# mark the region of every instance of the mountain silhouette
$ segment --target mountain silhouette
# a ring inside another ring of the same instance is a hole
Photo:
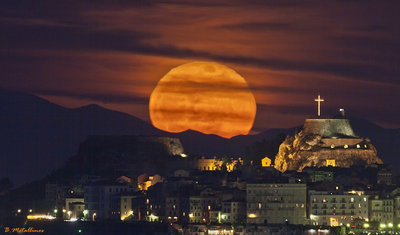
[[[0,157],[1,161],[0,172],[0,178],[10,177],[14,184],[18,184],[40,178],[65,163],[66,159],[77,151],[79,144],[90,135],[122,135],[127,134],[148,135],[160,134],[161,132],[148,123],[140,119],[124,113],[108,110],[97,105],[89,105],[74,109],[65,108],[33,95],[8,90],[0,89]]]

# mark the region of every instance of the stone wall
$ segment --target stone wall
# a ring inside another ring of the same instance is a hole
[[[304,133],[311,134],[315,134],[319,135],[323,137],[339,137],[341,136],[356,137],[356,135],[353,130],[348,119],[306,119],[303,129]]]

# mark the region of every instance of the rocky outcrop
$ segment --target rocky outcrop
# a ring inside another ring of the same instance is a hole
[[[275,158],[275,168],[283,172],[287,170],[295,170],[300,171],[306,167],[320,167],[327,166],[327,160],[335,160],[336,167],[349,167],[353,165],[382,164],[382,160],[377,155],[377,151],[368,139],[356,137],[348,121],[332,121],[336,119],[328,119],[327,123],[320,120],[313,122],[308,119],[302,131],[294,136],[287,136],[283,143],[279,146],[279,151]],[[344,119],[337,119],[339,120],[346,120]],[[313,125],[306,125],[307,123]],[[341,124],[338,126],[334,125]]]
[[[180,155],[184,153],[184,149],[181,142],[179,138],[167,137],[149,137],[148,139],[152,141],[160,143],[164,145],[170,155]]]

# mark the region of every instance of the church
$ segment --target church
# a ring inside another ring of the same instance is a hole
[[[377,156],[377,151],[371,142],[369,138],[357,136],[354,132],[349,121],[345,117],[343,108],[340,111],[342,115],[336,118],[321,118],[320,104],[324,100],[319,96],[315,100],[318,104],[318,114],[317,118],[311,119],[306,119],[302,130],[293,136],[287,136],[283,143],[279,146],[279,151],[275,158],[275,168],[282,172],[289,170],[301,171],[306,167],[324,167],[328,166],[337,167],[348,167],[356,165],[383,164],[382,160]]]

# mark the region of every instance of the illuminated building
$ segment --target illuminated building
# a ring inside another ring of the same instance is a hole
[[[265,157],[261,159],[261,163],[262,167],[270,167],[271,165],[271,159],[269,157]]]
[[[326,166],[329,167],[330,166],[335,167],[336,165],[336,161],[335,160],[327,159],[326,162]]]
[[[394,202],[393,198],[380,198],[377,196],[373,197],[375,198],[370,199],[369,208],[370,212],[369,213],[369,219],[372,221],[377,221],[384,224],[393,223],[394,221]]]
[[[148,188],[158,183],[163,182],[163,178],[159,175],[155,174],[157,175],[151,176],[147,176],[147,174],[143,174],[139,176],[138,177],[138,187],[139,189],[144,191],[148,190]]]
[[[307,193],[306,184],[269,183],[247,183],[247,224],[281,224],[286,222],[292,224],[306,224],[307,220],[306,215],[306,203]]]
[[[212,171],[221,170],[225,165],[227,172],[232,172],[238,164],[243,165],[243,161],[241,158],[235,159],[231,158],[230,160],[224,162],[223,160],[217,159],[217,157],[209,158],[201,157],[203,158],[198,159],[196,166],[196,168],[202,171]]]
[[[309,193],[310,203],[309,212],[310,216],[310,220],[313,225],[317,225],[338,226],[345,224],[351,224],[354,219],[362,219],[368,221],[369,219],[369,209],[368,205],[369,201],[368,196],[362,191],[336,192],[331,192],[310,190]]]

